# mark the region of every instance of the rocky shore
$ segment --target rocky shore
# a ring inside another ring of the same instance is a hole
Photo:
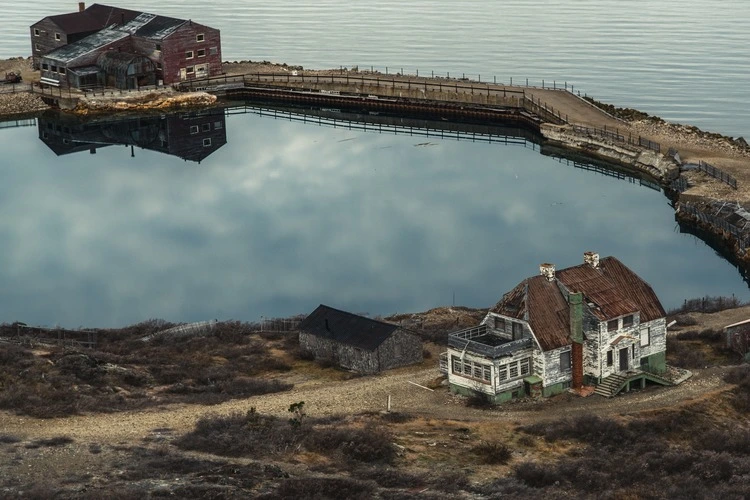
[[[49,108],[49,106],[43,102],[41,98],[37,95],[26,92],[22,93],[0,93],[0,116],[9,116],[35,113]]]

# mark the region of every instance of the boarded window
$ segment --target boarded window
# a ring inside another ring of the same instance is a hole
[[[641,347],[644,347],[650,345],[650,328],[645,328],[640,331],[640,343]]]
[[[607,366],[612,366],[613,364],[613,352],[614,351],[610,350],[608,351],[607,352]]]
[[[632,315],[628,315],[623,318],[623,327],[629,327],[633,325],[634,321],[634,316]]]
[[[563,372],[567,372],[571,370],[571,351],[565,351],[560,354],[560,370]]]
[[[518,340],[523,338],[523,325],[520,323],[513,322],[515,323],[512,323],[512,328],[513,340]]]
[[[616,331],[618,328],[618,321],[619,320],[615,319],[607,322],[607,330],[611,332],[612,331]]]
[[[218,130],[223,128],[223,125],[221,121],[217,121],[215,122],[214,123],[214,129]]]
[[[216,47],[211,47],[209,50],[210,55],[217,55],[218,53],[218,48]]]

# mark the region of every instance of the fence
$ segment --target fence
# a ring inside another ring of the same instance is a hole
[[[145,342],[156,338],[168,338],[189,337],[205,335],[213,331],[216,327],[218,321],[213,320],[198,322],[180,325],[151,334],[140,339]]]
[[[686,177],[680,176],[674,180],[670,184],[670,189],[678,193],[681,193],[687,190],[689,186]]]
[[[71,330],[60,328],[36,327],[27,325],[23,323],[15,323],[16,335],[19,341],[46,343],[49,344],[57,344],[63,346],[75,346],[93,348],[97,347],[97,332],[94,330]]]
[[[619,129],[615,128],[614,130],[605,128],[601,129],[575,125],[573,127],[575,133],[590,135],[597,135],[609,139],[613,141],[620,142],[647,148],[659,152],[661,151],[661,147],[660,143],[638,136],[637,140],[630,135],[627,138],[619,133]]]
[[[687,214],[698,221],[711,226],[716,229],[719,229],[735,238],[741,251],[745,251],[750,245],[750,235],[746,235],[743,228],[740,228],[720,217],[708,213],[689,203],[680,203],[678,206],[678,212]]]
[[[701,160],[698,164],[698,169],[704,172],[710,176],[719,180],[727,184],[731,187],[736,190],[737,188],[737,182],[735,178],[730,175],[711,165]]]

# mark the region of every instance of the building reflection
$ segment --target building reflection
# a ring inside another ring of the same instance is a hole
[[[225,112],[223,108],[213,108],[187,113],[117,117],[105,117],[81,118],[67,114],[53,111],[45,112],[38,120],[39,138],[58,156],[87,151],[93,155],[101,148],[113,145],[121,145],[130,146],[129,154],[135,157],[135,148],[151,150],[178,157],[186,161],[200,162],[227,143]]]

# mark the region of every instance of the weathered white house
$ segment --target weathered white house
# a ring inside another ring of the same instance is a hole
[[[312,354],[316,360],[328,360],[341,367],[368,374],[421,362],[423,358],[423,348],[421,339],[415,334],[405,330],[398,325],[368,318],[332,308],[321,304],[299,324],[299,340],[301,350]]]
[[[584,264],[556,271],[553,264],[541,264],[539,275],[524,280],[504,296],[488,313],[479,326],[448,334],[449,349],[442,360],[452,391],[468,394],[477,391],[488,394],[498,403],[519,396],[548,396],[570,389],[595,384],[597,393],[608,397],[636,386],[645,386],[647,381],[668,385],[668,381],[658,375],[666,370],[666,314],[651,286],[613,256],[599,259],[599,254],[585,252]]]

